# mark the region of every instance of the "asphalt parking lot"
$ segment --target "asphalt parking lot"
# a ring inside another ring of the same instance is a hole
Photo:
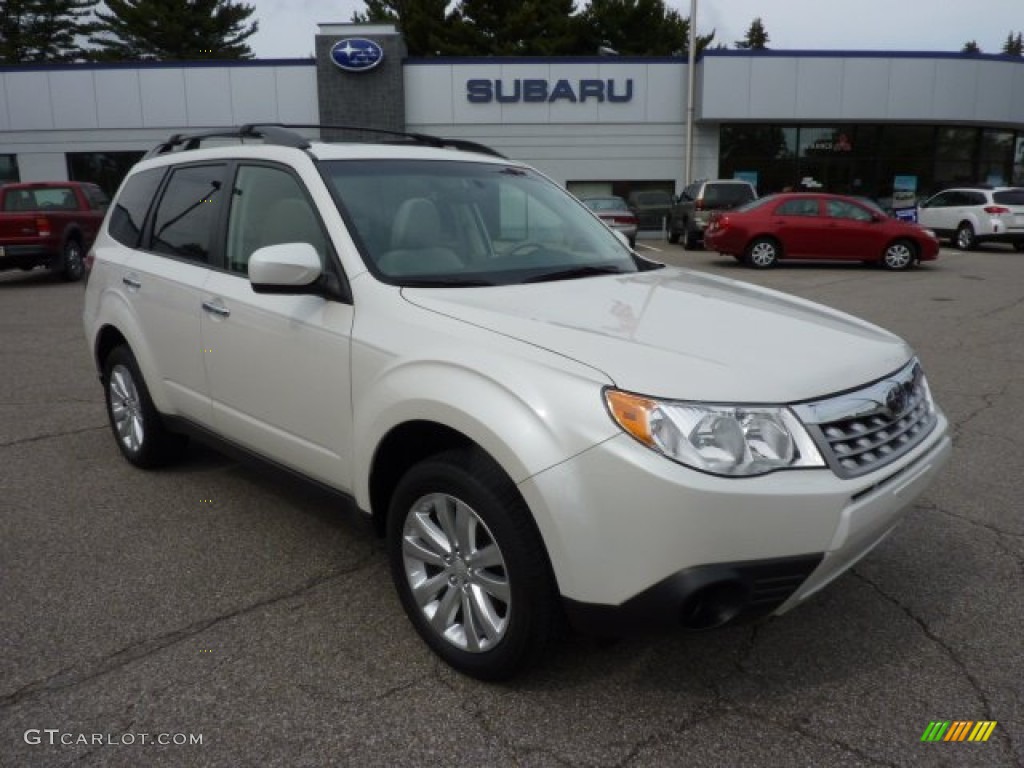
[[[955,426],[955,455],[941,480],[915,505],[896,532],[845,576],[800,609],[766,623],[701,634],[664,635],[610,643],[570,636],[541,670],[508,685],[488,685],[458,676],[439,663],[408,626],[389,581],[383,549],[367,528],[318,491],[197,447],[174,469],[149,474],[129,467],[114,447],[81,328],[82,286],[52,282],[44,273],[0,273],[0,766],[471,766],[1018,766],[1024,764],[1024,301],[1024,256],[996,246],[967,254],[944,250],[940,260],[905,274],[857,266],[795,265],[757,273],[715,254],[641,241],[666,261],[774,287],[860,315],[902,335],[918,349],[937,399]],[[922,732],[935,720],[998,722],[987,743],[922,743]]]

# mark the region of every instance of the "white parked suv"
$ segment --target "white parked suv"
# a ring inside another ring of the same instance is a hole
[[[951,454],[949,430],[909,345],[884,330],[824,307],[764,289],[643,260],[573,197],[534,169],[468,145],[411,135],[404,143],[370,145],[314,143],[285,128],[246,126],[232,135],[263,142],[201,148],[202,137],[173,137],[127,175],[90,255],[83,326],[103,384],[114,438],[125,459],[147,469],[175,458],[191,434],[238,448],[332,488],[371,517],[386,540],[395,587],[412,624],[434,651],[460,671],[488,680],[508,677],[538,659],[564,621],[605,634],[658,625],[697,630],[786,611],[827,584],[885,538]]]
[[[943,190],[922,203],[918,209],[918,223],[934,231],[938,237],[948,239],[961,250],[971,250],[982,242],[1004,242],[1012,244],[1017,251],[1024,251],[1024,188],[1008,187],[965,187]]]

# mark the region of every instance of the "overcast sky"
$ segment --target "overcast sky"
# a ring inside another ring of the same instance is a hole
[[[730,45],[743,38],[753,18],[760,16],[770,39],[769,48],[780,49],[959,51],[967,40],[976,40],[984,53],[998,53],[1009,31],[1024,31],[1024,0],[698,0],[698,31],[703,34],[716,30],[716,41]],[[251,0],[261,30],[249,41],[257,58],[296,58],[312,56],[318,22],[349,22],[354,11],[366,9],[363,0]],[[667,5],[689,16],[690,0],[668,0]],[[577,8],[585,3],[577,0]]]

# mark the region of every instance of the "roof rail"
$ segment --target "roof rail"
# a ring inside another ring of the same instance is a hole
[[[168,153],[176,150],[185,151],[199,148],[204,140],[219,138],[233,138],[243,141],[247,139],[261,139],[266,143],[305,149],[310,146],[309,140],[276,124],[245,124],[237,127],[215,129],[186,133],[173,134],[166,141],[159,144],[146,154],[145,158]]]
[[[385,143],[411,143],[440,148],[450,148],[504,158],[501,154],[488,146],[464,139],[438,137],[421,133],[405,132],[360,126],[325,124],[258,123],[229,128],[213,129],[189,133],[174,134],[148,152],[146,158],[171,152],[198,149],[204,140],[219,138],[233,138],[242,141],[246,139],[262,139],[264,143],[306,150],[311,146],[311,141],[292,129],[309,129],[339,131],[350,131],[389,137],[393,140]]]
[[[282,124],[273,124],[284,129],[310,129],[359,132],[395,138],[402,141],[389,143],[399,143],[404,142],[429,146],[439,148],[450,148],[484,154],[504,159],[504,156],[489,146],[468,140],[442,137],[415,132],[408,132],[360,126],[337,124]]]

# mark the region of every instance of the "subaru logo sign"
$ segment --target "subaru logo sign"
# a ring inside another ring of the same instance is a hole
[[[361,72],[370,70],[379,65],[383,58],[383,50],[379,44],[371,40],[363,38],[349,38],[338,41],[330,51],[331,60],[341,69],[351,72]]]

